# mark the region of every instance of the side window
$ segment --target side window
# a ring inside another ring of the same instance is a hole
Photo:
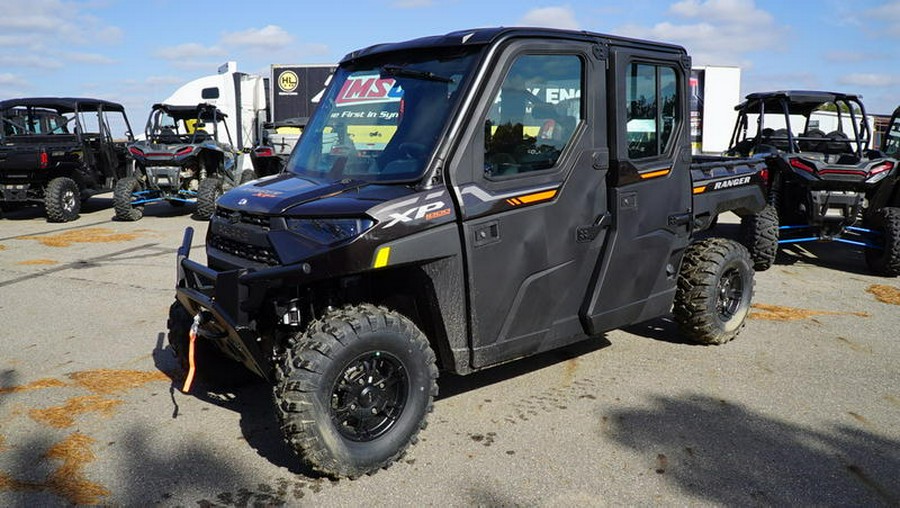
[[[487,178],[518,174],[551,168],[557,164],[560,154],[571,139],[576,126],[581,119],[582,105],[581,91],[583,70],[581,59],[575,55],[543,55],[520,55],[511,67],[494,100],[485,122],[484,170]]]
[[[678,119],[677,100],[677,82],[675,70],[671,67],[639,63],[631,63],[626,78],[626,97],[628,152],[629,158],[637,159],[657,156],[666,152],[669,146]]]
[[[87,112],[79,112],[79,118],[80,126],[83,130],[82,135],[98,135],[100,132],[100,124],[99,113],[94,111]]]

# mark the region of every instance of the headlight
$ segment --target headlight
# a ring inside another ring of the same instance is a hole
[[[367,218],[306,218],[302,219],[289,217],[286,221],[288,229],[320,244],[329,245],[357,237],[375,225],[374,221]]]

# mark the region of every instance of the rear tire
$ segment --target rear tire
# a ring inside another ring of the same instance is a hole
[[[137,178],[133,177],[126,177],[119,180],[115,186],[114,195],[114,204],[115,216],[117,220],[126,221],[136,221],[142,219],[144,205],[135,205],[131,204],[135,201],[134,193],[143,190],[143,186]]]
[[[892,207],[886,207],[875,211],[867,222],[869,228],[880,232],[883,243],[883,249],[871,248],[865,248],[865,256],[866,262],[871,271],[878,275],[889,277],[895,277],[900,275],[900,208]]]
[[[197,195],[197,207],[195,213],[196,218],[202,220],[209,220],[214,213],[216,200],[224,193],[223,183],[221,179],[214,177],[207,177],[199,183]]]
[[[357,477],[387,467],[402,456],[410,445],[416,442],[419,431],[425,427],[437,392],[437,372],[435,356],[425,336],[410,320],[398,313],[370,305],[360,305],[332,311],[295,337],[277,369],[274,399],[284,438],[311,469],[335,477]]]
[[[744,324],[750,308],[753,290],[753,271],[751,258],[745,247],[735,241],[719,238],[710,238],[690,245],[684,255],[678,280],[673,312],[682,334],[692,341],[704,344],[722,344],[735,338]]]
[[[67,222],[77,219],[80,211],[81,201],[81,194],[78,186],[73,179],[65,177],[57,177],[50,181],[46,189],[45,200],[45,211],[49,222]]]
[[[741,242],[747,249],[753,262],[753,268],[757,271],[764,271],[770,268],[776,259],[779,236],[779,219],[777,209],[770,204],[757,214],[743,216],[741,220],[740,235]]]

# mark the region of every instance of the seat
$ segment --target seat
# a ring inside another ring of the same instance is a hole
[[[827,138],[826,133],[819,129],[814,128],[809,130],[801,137],[808,138],[817,138],[815,139],[801,139],[798,143],[801,151],[816,152],[820,152],[824,151],[821,145]]]
[[[826,136],[827,140],[822,145],[822,151],[831,155],[845,153],[850,151],[849,137],[845,133],[836,130],[828,133]]]

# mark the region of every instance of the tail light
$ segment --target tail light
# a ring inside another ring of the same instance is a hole
[[[815,168],[812,166],[797,158],[791,158],[789,161],[790,166],[797,169],[807,172],[811,174],[815,173]]]
[[[46,150],[42,150],[40,154],[40,158],[39,162],[40,166],[39,165],[40,169],[46,169],[49,165],[49,158],[48,154]]]
[[[144,152],[139,149],[135,147],[129,147],[128,149],[131,154],[139,157],[143,157],[144,156]]]
[[[255,151],[258,156],[265,157],[270,157],[274,155],[274,152],[272,148],[268,147],[260,147],[255,150]]]
[[[872,168],[869,173],[870,176],[874,176],[878,174],[892,170],[894,166],[894,162],[886,161]]]
[[[767,185],[769,182],[769,172],[768,168],[764,168],[760,170],[759,174],[761,179],[763,183]]]
[[[179,150],[175,153],[175,156],[181,156],[189,154],[193,151],[193,147],[186,147]]]

